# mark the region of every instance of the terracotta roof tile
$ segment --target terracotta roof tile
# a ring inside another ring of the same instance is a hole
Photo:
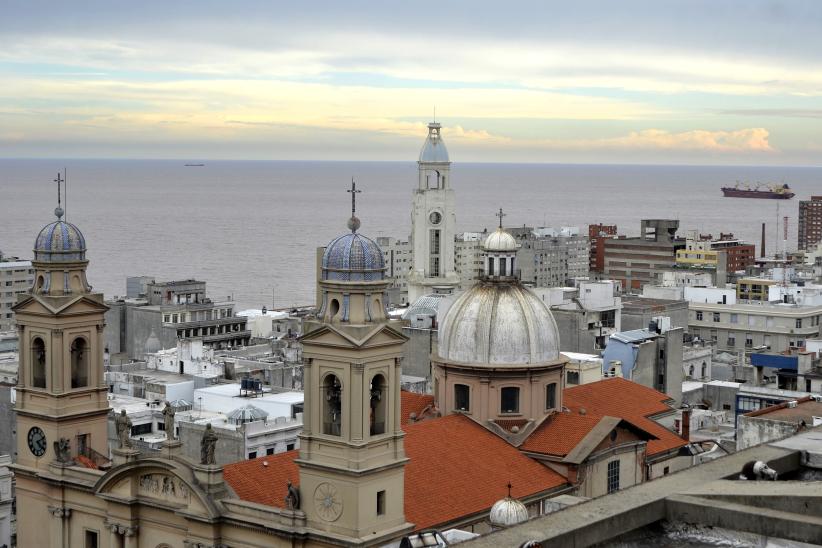
[[[562,412],[554,414],[543,422],[526,440],[519,448],[526,451],[556,456],[565,456],[573,450],[583,439],[600,421],[602,417],[597,415]]]
[[[673,410],[666,402],[671,399],[668,395],[628,380],[617,377],[564,389],[564,405],[577,414],[583,407],[588,414],[617,417],[624,419],[656,437],[648,442],[647,451],[649,457],[686,445],[687,441],[649,417]]]
[[[419,394],[403,390],[401,393],[401,424],[405,425],[409,423],[409,418],[411,413],[415,413],[417,417],[421,417],[422,413],[429,405],[433,405],[434,399],[432,395]]]
[[[566,482],[562,476],[522,454],[519,450],[466,417],[457,414],[406,426],[405,451],[410,459],[405,469],[405,518],[420,530],[490,509],[493,504],[507,494],[507,482],[513,483],[512,496],[521,498],[563,486]],[[224,467],[224,478],[240,499],[283,508],[287,480],[298,486],[299,472],[294,460],[298,455],[298,450],[231,464]]]

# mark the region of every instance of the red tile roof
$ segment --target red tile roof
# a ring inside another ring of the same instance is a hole
[[[403,390],[401,393],[401,405],[400,418],[402,426],[409,424],[409,418],[411,413],[415,413],[416,417],[421,418],[422,413],[429,405],[433,405],[434,399],[432,395],[419,394]]]
[[[521,498],[563,486],[566,482],[562,476],[524,455],[517,449],[463,415],[453,415],[406,426],[405,448],[409,461],[405,470],[405,518],[419,529],[427,528],[490,509],[493,504],[507,494],[507,482],[512,482],[512,496]],[[299,470],[294,460],[298,455],[298,450],[236,463],[224,466],[224,478],[240,499],[283,508],[287,480],[299,485]]]
[[[663,393],[628,380],[617,377],[567,388],[563,392],[564,397],[563,404],[578,415],[579,409],[585,409],[588,415],[610,416],[624,419],[658,438],[649,440],[647,447],[648,457],[686,445],[687,441],[649,417],[659,414],[673,411],[666,402],[671,398]]]
[[[521,450],[555,456],[565,456],[573,450],[583,439],[601,420],[602,416],[587,414],[581,415],[577,412],[556,413],[544,421],[526,440],[520,447]]]

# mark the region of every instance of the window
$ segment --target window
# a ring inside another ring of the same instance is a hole
[[[551,383],[546,386],[546,409],[552,409],[556,408],[556,403],[557,383]]]
[[[495,269],[494,268],[494,258],[489,256],[488,261],[488,275],[490,276],[494,276]]]
[[[42,339],[37,336],[33,341],[31,351],[32,375],[32,385],[37,388],[46,388],[46,354],[45,345]]]
[[[702,321],[703,319],[703,312],[701,311],[696,311],[696,320],[698,321]]]
[[[499,261],[499,275],[502,276],[506,276],[506,272],[507,266],[506,258],[500,258]]]
[[[797,318],[795,322],[795,327],[798,328],[802,328],[802,320],[801,318]]]
[[[294,442],[289,444],[287,444],[286,450],[289,451],[290,451],[294,450],[295,446]]]
[[[730,347],[735,347],[735,336],[731,335],[729,335],[727,341],[727,346]]]
[[[86,530],[85,535],[84,548],[98,548],[98,532],[94,531]]]
[[[341,436],[341,404],[342,388],[339,380],[334,374],[330,374],[325,377],[323,385],[323,391],[324,397],[322,401],[323,409],[322,417],[323,423],[323,434]]]
[[[713,315],[713,322],[720,322],[721,318],[721,316],[719,312],[714,312]]]
[[[148,434],[152,434],[152,423],[147,423],[132,426],[131,431],[131,436],[136,436]]]
[[[377,492],[376,503],[377,515],[385,515],[385,490]]]
[[[734,313],[731,313],[730,316],[730,323],[736,324],[737,322],[738,324],[738,314]]]
[[[81,337],[77,337],[71,344],[71,388],[80,388],[88,385],[89,355],[85,339]]]
[[[468,385],[460,384],[454,384],[454,410],[469,411],[470,409],[470,389]]]
[[[608,463],[607,472],[607,492],[610,493],[619,490],[619,460],[613,460]]]
[[[379,374],[372,378],[370,389],[371,398],[370,399],[370,435],[375,435],[384,434],[386,430],[387,408],[388,392],[387,387],[387,383],[383,375]]]
[[[266,449],[266,455],[273,455],[275,451],[276,450],[272,447]]]
[[[579,372],[577,371],[567,371],[567,375],[566,384],[571,385],[578,385],[579,383]]]
[[[666,466],[663,471],[663,475],[668,475],[670,472],[670,468]]]
[[[249,461],[251,459],[255,459],[257,456],[257,452],[255,451],[251,452],[249,452],[248,457]]]
[[[519,388],[515,387],[506,387],[501,389],[501,413],[519,413]]]
[[[746,335],[745,347],[750,348],[753,346],[753,342],[752,335],[751,333],[746,333],[745,337]]]

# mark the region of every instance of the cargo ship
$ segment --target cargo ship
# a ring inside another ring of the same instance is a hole
[[[795,195],[787,184],[778,185],[774,184],[766,185],[757,184],[753,189],[748,185],[737,182],[734,187],[721,187],[724,197],[752,198],[773,199],[792,199]]]

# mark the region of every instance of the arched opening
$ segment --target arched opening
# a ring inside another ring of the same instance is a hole
[[[557,406],[557,383],[551,383],[546,386],[546,410],[555,409]]]
[[[37,337],[32,341],[31,352],[32,386],[36,388],[46,388],[46,351],[44,342],[41,338]]]
[[[701,376],[702,378],[706,378],[707,376],[707,365],[705,361],[702,362],[701,371]]]
[[[460,411],[470,411],[470,389],[468,385],[460,384],[454,384],[454,409]]]
[[[43,275],[38,275],[36,283],[36,290],[39,292],[43,290],[45,283],[45,279]]]
[[[71,280],[71,291],[74,292],[80,292],[83,290],[82,283],[79,276],[78,275],[74,275]]]
[[[79,388],[88,386],[89,360],[89,356],[88,347],[85,339],[81,337],[77,337],[72,342],[70,351],[71,355],[71,388]]]
[[[375,435],[384,434],[386,430],[387,409],[388,397],[388,386],[384,376],[379,374],[372,378],[370,386],[370,435]]]
[[[501,413],[519,413],[519,395],[520,391],[518,387],[505,387],[501,389],[500,407]]]
[[[499,275],[502,276],[506,276],[506,272],[507,264],[506,258],[502,257],[499,260]]]
[[[693,378],[694,376],[694,372],[695,370],[694,365],[690,365],[689,368],[689,377]]]
[[[340,380],[334,374],[328,374],[323,381],[322,390],[323,398],[322,402],[323,406],[322,418],[323,424],[323,434],[341,436],[341,425],[342,421],[341,412],[341,406],[342,388]]]
[[[488,261],[488,276],[494,276],[494,270],[495,272],[494,263],[494,258],[489,256]]]
[[[335,317],[339,312],[340,308],[340,304],[338,300],[336,299],[332,299],[329,306],[329,319],[331,319]]]
[[[381,301],[379,298],[375,298],[373,302],[373,306],[372,315],[374,316],[381,317],[383,314]]]

